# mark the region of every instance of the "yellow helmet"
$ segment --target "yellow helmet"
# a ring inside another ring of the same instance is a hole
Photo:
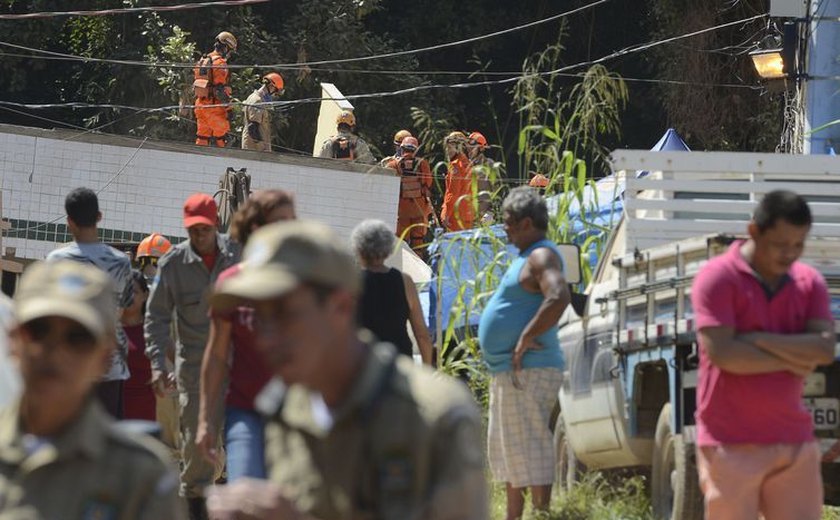
[[[459,144],[466,144],[468,140],[467,136],[463,132],[457,131],[453,131],[445,137],[444,142],[446,144],[452,142]]]
[[[346,124],[351,127],[355,127],[356,123],[355,117],[352,111],[347,110],[343,110],[336,118],[336,125]]]
[[[225,45],[231,50],[235,51],[237,48],[237,41],[234,35],[227,31],[222,31],[216,36],[216,41]]]
[[[403,129],[395,133],[394,138],[394,145],[400,145],[406,137],[413,137],[409,130]]]

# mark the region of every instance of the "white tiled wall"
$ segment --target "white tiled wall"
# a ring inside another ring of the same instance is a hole
[[[142,148],[140,139],[107,138],[112,144],[102,144],[36,131],[34,136],[0,130],[0,186],[2,190],[4,218],[64,223],[63,197],[73,188],[85,186],[97,191],[103,216],[101,227],[147,234],[153,232],[185,237],[182,225],[182,204],[189,195],[196,192],[215,193],[221,175],[227,167],[246,168],[252,179],[252,189],[279,188],[290,190],[295,194],[299,216],[329,223],[342,236],[347,237],[355,224],[366,218],[379,218],[392,225],[396,223],[399,183],[397,178],[382,174],[330,169],[324,161],[313,159],[297,159],[286,162],[254,159],[256,153],[247,153],[248,159],[224,152],[179,145],[163,149]],[[39,260],[58,245],[52,242],[6,237],[2,245],[17,248],[16,257]],[[166,147],[166,143],[156,143],[155,147]]]

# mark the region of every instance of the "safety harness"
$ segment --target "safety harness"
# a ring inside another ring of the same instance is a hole
[[[405,156],[401,156],[396,162],[401,179],[400,194],[400,198],[415,199],[425,196],[424,189],[417,171],[418,166],[422,160],[416,157],[409,158]]]

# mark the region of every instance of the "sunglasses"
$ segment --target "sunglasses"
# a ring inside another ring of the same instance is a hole
[[[415,153],[417,149],[413,147],[402,147],[402,150],[405,152],[411,153]]]
[[[32,340],[40,343],[55,342],[65,345],[74,351],[85,353],[94,350],[97,342],[93,334],[81,325],[74,325],[68,328],[64,333],[63,337],[57,338],[48,318],[39,318],[30,321],[23,325],[23,328]]]
[[[145,267],[149,265],[154,266],[156,267],[158,264],[158,260],[160,260],[156,257],[149,256],[145,257],[142,257],[138,259],[138,264],[139,262],[140,267]]]

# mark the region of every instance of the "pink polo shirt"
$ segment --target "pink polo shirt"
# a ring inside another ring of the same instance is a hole
[[[783,285],[771,297],[738,249],[744,242],[738,241],[725,253],[710,260],[697,275],[693,284],[691,296],[696,329],[723,326],[734,327],[738,334],[759,331],[784,334],[805,333],[807,322],[812,319],[832,320],[829,293],[824,279],[816,269],[799,262],[793,264]],[[814,440],[813,427],[810,414],[802,404],[803,379],[787,371],[749,375],[739,375],[724,371],[711,363],[701,341],[696,419],[698,445],[800,443]]]

